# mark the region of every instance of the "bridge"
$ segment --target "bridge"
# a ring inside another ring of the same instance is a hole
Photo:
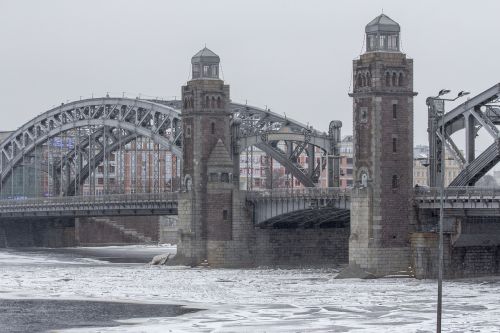
[[[136,157],[143,139],[155,145],[156,154],[166,150],[176,157],[178,163],[182,163],[182,126],[178,101],[153,101],[137,99],[105,97],[72,102],[65,104],[43,113],[14,132],[0,144],[1,197],[30,196],[39,196],[43,188],[51,196],[71,196],[83,194],[82,188],[87,181],[92,193],[96,186],[96,167],[104,166],[102,181],[105,193],[127,193],[123,186],[123,160],[118,166],[119,170],[112,184],[109,178],[109,162],[113,153],[120,157],[124,157],[124,148],[132,143]],[[340,137],[341,123],[336,122],[329,133],[322,133],[290,119],[285,118],[267,110],[240,104],[230,104],[233,119],[239,121],[237,146],[240,152],[251,146],[257,146],[284,165],[287,171],[306,186],[314,187],[318,180],[320,171],[326,169],[326,163],[316,164],[313,146],[321,149],[325,162],[327,155],[332,165]],[[297,158],[303,151],[311,155],[308,171],[298,164]],[[162,164],[157,160],[155,165],[144,178],[160,178]],[[33,170],[32,176],[37,183],[29,185],[26,171],[29,167]],[[165,190],[161,184],[155,184],[150,192],[160,192]],[[277,142],[285,142],[289,151],[282,151]],[[39,184],[40,176],[44,176],[46,184]],[[55,139],[64,141],[57,146],[53,143]],[[335,165],[338,174],[338,153]],[[130,170],[138,166],[131,165]]]
[[[15,230],[20,221],[28,221],[32,226],[42,219],[52,228],[50,219],[64,218],[64,228],[71,228],[71,219],[101,216],[126,216],[179,215],[178,263],[195,265],[206,259],[215,266],[253,266],[272,262],[264,259],[280,254],[276,262],[285,262],[296,254],[305,263],[346,262],[382,276],[407,269],[412,259],[415,267],[423,267],[422,257],[432,261],[427,232],[435,233],[437,222],[436,212],[440,199],[436,190],[444,168],[441,163],[443,141],[448,153],[462,165],[462,171],[446,191],[445,211],[451,219],[447,231],[452,235],[464,234],[455,230],[474,229],[470,216],[497,217],[500,203],[497,191],[471,187],[500,160],[499,132],[495,125],[500,123],[500,83],[445,113],[444,104],[435,98],[428,99],[429,165],[430,188],[412,188],[413,108],[413,61],[399,50],[399,25],[383,14],[366,26],[368,44],[366,51],[353,65],[354,162],[353,189],[339,189],[341,121],[331,121],[327,131],[323,132],[267,109],[234,102],[230,99],[230,87],[219,78],[219,56],[205,48],[193,56],[191,80],[181,88],[181,100],[149,99],[105,96],[66,103],[40,114],[13,132],[0,143],[0,230]],[[242,155],[248,174],[256,173],[248,159],[256,147],[265,163],[266,188],[259,191],[240,189]],[[273,188],[273,161],[279,163],[291,178],[285,188]],[[482,154],[475,156],[475,139],[481,128],[494,140]],[[465,133],[465,156],[454,139],[462,129]],[[455,245],[450,240],[450,254]]]

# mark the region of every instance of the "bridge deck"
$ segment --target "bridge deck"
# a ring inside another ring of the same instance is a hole
[[[93,196],[53,197],[28,199],[18,200],[4,200],[0,201],[0,219],[7,218],[50,217],[74,217],[97,216],[141,215],[177,215],[177,193],[148,193],[144,194],[111,195]]]

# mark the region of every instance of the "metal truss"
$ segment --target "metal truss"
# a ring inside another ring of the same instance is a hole
[[[122,149],[126,145],[139,138],[147,138],[182,160],[182,145],[181,102],[108,97],[76,101],[61,105],[38,116],[18,129],[0,144],[0,179],[3,186],[15,168],[25,165],[25,158],[33,155],[38,156],[43,149],[48,150],[46,163],[39,169],[51,177],[51,194],[59,196],[72,196],[81,194],[81,187],[99,165],[105,163],[112,153]],[[303,124],[265,109],[258,108],[233,102],[230,107],[234,120],[238,122],[237,131],[232,135],[237,154],[251,146],[256,146],[266,151],[302,183],[312,188],[318,180],[321,170],[326,169],[326,158],[315,166],[314,147],[320,147],[324,156],[332,157],[338,149],[335,135],[331,133],[321,133]],[[71,137],[74,146],[59,150],[51,146],[51,141],[66,136]],[[309,157],[309,167],[306,171],[297,162],[298,158],[305,151]],[[277,148],[277,142],[286,142],[287,152]],[[155,172],[158,177],[159,170],[155,163]]]
[[[458,176],[451,182],[449,186],[472,186],[493,167],[500,161],[500,132],[497,127],[500,123],[500,83],[470,99],[444,115],[444,132],[441,126],[441,116],[437,107],[429,98],[428,102],[429,110],[429,143],[430,147],[429,162],[429,183],[431,187],[439,186],[440,174],[442,169],[441,162],[441,143],[444,139],[446,148],[450,155],[458,162],[462,169]],[[482,127],[491,137],[493,142],[477,157],[475,153],[475,138]],[[465,130],[465,155],[460,151],[451,136],[460,130]]]
[[[181,125],[179,112],[171,107],[144,100],[123,98],[99,98],[79,101],[61,105],[40,115],[21,127],[0,144],[0,166],[1,182],[3,183],[14,167],[20,163],[25,155],[31,153],[35,148],[45,143],[50,139],[77,128],[104,127],[122,129],[131,133],[135,133],[139,136],[151,138],[155,142],[163,147],[171,150],[174,155],[182,157],[181,144]]]

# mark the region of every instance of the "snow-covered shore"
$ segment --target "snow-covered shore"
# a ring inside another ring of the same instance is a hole
[[[193,269],[185,267],[150,266],[143,264],[114,264],[88,259],[56,256],[40,253],[29,254],[20,252],[0,251],[0,298],[17,298],[85,299],[113,301],[177,304],[205,310],[171,318],[153,318],[126,320],[137,324],[108,328],[95,328],[73,329],[67,332],[309,332],[433,332],[435,324],[435,303],[436,281],[420,281],[412,279],[334,280],[337,269],[301,269],[289,270],[267,269]],[[500,332],[500,324],[496,322],[500,316],[500,278],[444,282],[444,332]]]

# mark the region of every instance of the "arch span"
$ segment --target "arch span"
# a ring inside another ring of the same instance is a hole
[[[11,173],[14,167],[20,163],[24,156],[49,140],[73,129],[87,127],[105,127],[122,129],[138,136],[150,138],[156,143],[171,150],[174,155],[182,158],[181,141],[181,124],[179,111],[169,106],[145,100],[124,98],[111,98],[107,97],[77,101],[59,106],[39,115],[21,127],[0,143],[0,171],[2,184]]]
[[[427,100],[429,108],[429,138],[430,154],[429,158],[430,166],[430,186],[437,186],[440,172],[441,141],[443,138],[447,150],[460,165],[462,170],[455,179],[451,181],[450,186],[472,186],[483,176],[500,161],[500,143],[499,138],[500,132],[497,127],[500,123],[500,82],[490,88],[463,103],[449,112],[444,114],[444,132],[442,129],[440,113],[444,107],[440,101],[434,101],[432,97]],[[478,157],[475,153],[475,138],[482,127],[491,137],[493,141]],[[465,152],[461,151],[451,137],[455,133],[465,130]]]

